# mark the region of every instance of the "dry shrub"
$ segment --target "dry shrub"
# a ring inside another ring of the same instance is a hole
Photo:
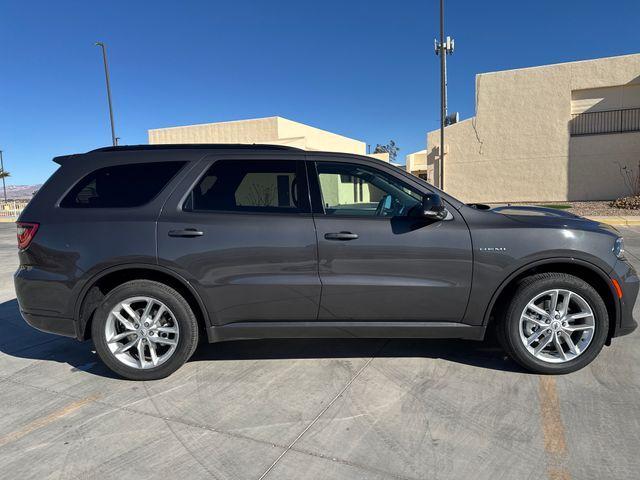
[[[609,204],[611,207],[630,210],[640,210],[640,195],[636,195],[632,196],[619,198],[613,201]]]

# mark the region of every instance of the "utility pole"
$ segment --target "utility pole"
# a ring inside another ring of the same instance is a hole
[[[434,39],[435,47],[435,54],[440,56],[440,66],[441,100],[440,123],[440,147],[439,176],[439,187],[444,190],[444,168],[445,146],[445,129],[447,118],[447,85],[446,62],[446,56],[452,54],[454,50],[454,40],[448,36],[445,41],[444,28],[444,0],[440,0],[440,30],[439,41]]]
[[[107,94],[109,110],[111,130],[112,139],[112,143],[115,147],[118,143],[118,137],[116,137],[114,123],[114,117],[113,113],[111,96],[110,83],[108,64],[107,60],[106,47],[104,43],[100,42],[96,42],[95,45],[101,47],[102,51],[104,66],[105,73]]]
[[[5,178],[6,177],[2,176],[2,180],[4,197],[4,202],[7,203],[7,196],[6,189]],[[0,173],[4,173],[4,167],[3,163],[2,150],[0,150]]]

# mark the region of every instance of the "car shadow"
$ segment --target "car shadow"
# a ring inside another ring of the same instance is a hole
[[[93,342],[79,342],[74,339],[42,332],[28,325],[22,318],[19,311],[17,300],[15,299],[0,303],[0,359],[4,355],[11,357],[32,360],[38,360],[70,365],[70,371],[86,371],[99,376],[113,378],[120,378],[112,372],[102,363],[93,349]],[[0,375],[6,376],[5,366],[0,362]],[[11,375],[15,372],[9,370],[7,375]]]
[[[482,342],[463,340],[399,339],[274,339],[233,341],[214,344],[201,343],[189,362],[212,361],[273,359],[316,359],[378,357],[383,358],[429,358],[500,371],[522,373],[528,373],[505,355],[496,343],[490,340]],[[112,378],[119,378],[102,364],[95,352],[91,341],[79,342],[73,339],[40,332],[26,324],[19,313],[18,302],[14,299],[0,303],[0,353],[12,357],[69,364],[72,371],[84,371],[95,375]],[[4,374],[0,366],[0,375]]]

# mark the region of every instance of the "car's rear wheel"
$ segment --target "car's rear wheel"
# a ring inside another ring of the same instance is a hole
[[[580,278],[564,273],[543,273],[526,278],[518,286],[499,328],[499,337],[503,346],[512,358],[524,367],[536,373],[555,374],[568,373],[582,368],[591,362],[600,352],[606,340],[609,323],[607,309],[600,295],[592,286]]]
[[[123,377],[134,380],[152,380],[166,377],[178,369],[191,357],[198,343],[198,327],[196,318],[188,303],[178,292],[164,284],[147,280],[134,280],[121,285],[109,292],[95,314],[92,325],[92,336],[97,353],[106,365],[112,370]]]

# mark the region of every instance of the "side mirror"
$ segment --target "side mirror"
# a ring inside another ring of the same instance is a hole
[[[447,218],[448,212],[445,207],[440,196],[434,193],[423,195],[422,206],[422,211],[420,212],[420,216],[436,220],[443,220]]]

